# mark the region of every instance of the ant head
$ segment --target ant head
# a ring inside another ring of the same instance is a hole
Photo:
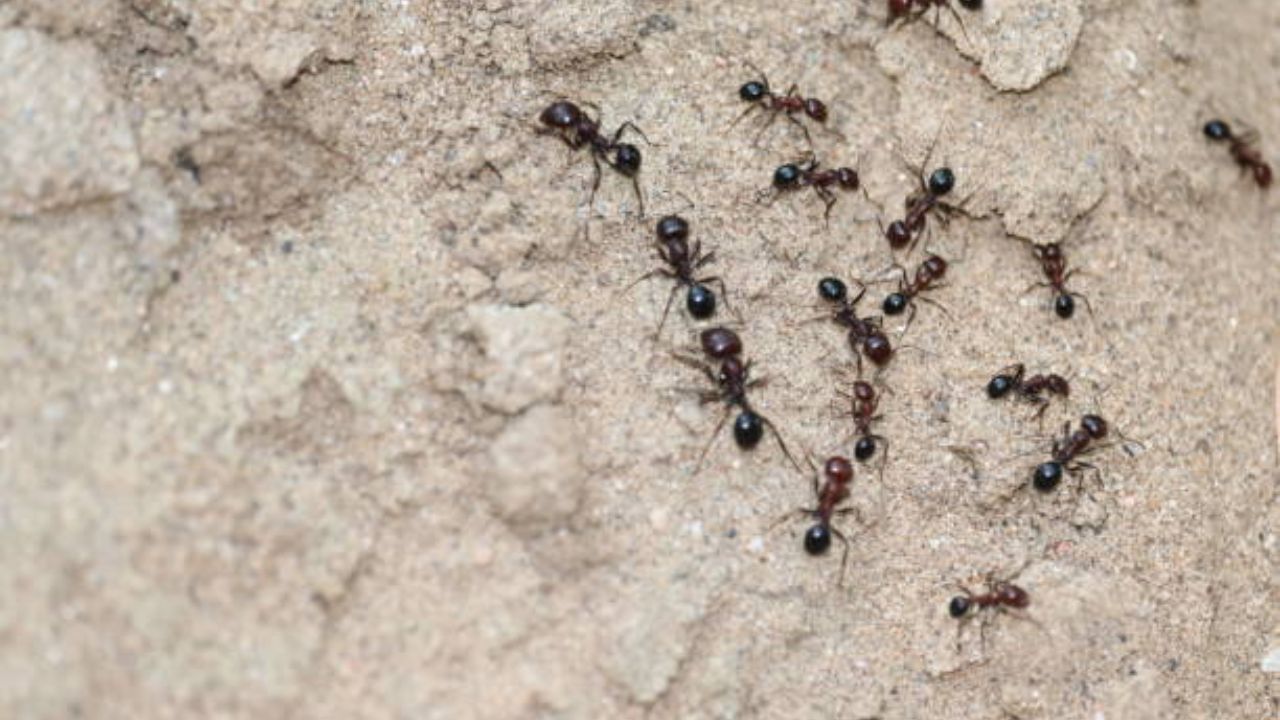
[[[1040,464],[1033,473],[1033,485],[1038,491],[1046,493],[1051,491],[1056,488],[1062,478],[1063,472],[1063,466],[1058,461],[1051,461]]]
[[[878,332],[870,335],[863,341],[862,352],[869,360],[877,365],[883,365],[888,362],[892,356],[893,352],[890,342],[883,334]]]
[[[887,240],[892,248],[896,249],[900,249],[906,246],[911,240],[911,232],[904,220],[895,220],[889,224],[884,233]]]
[[[857,460],[861,462],[867,461],[874,455],[876,448],[876,444],[874,439],[868,436],[865,436],[858,439],[855,445],[854,451],[854,455]]]
[[[976,11],[982,9],[982,0],[959,0],[960,4],[967,9]]]
[[[762,82],[758,80],[752,80],[742,85],[739,90],[740,99],[753,102],[758,101],[765,97],[768,93],[768,87]]]
[[[792,163],[788,163],[778,167],[775,171],[773,178],[773,186],[780,188],[786,188],[794,186],[800,180],[801,171],[798,165]]]
[[[704,354],[714,359],[723,360],[737,356],[742,352],[743,346],[739,336],[733,331],[724,327],[714,327],[701,331],[700,336],[700,344]]]
[[[831,481],[836,483],[845,484],[852,480],[854,471],[851,463],[847,458],[840,456],[833,456],[827,459],[823,466],[822,473],[824,477]]]
[[[948,608],[949,614],[954,618],[959,619],[967,615],[972,607],[972,603],[969,597],[961,595],[957,595],[950,600]]]
[[[688,238],[689,230],[689,223],[680,216],[672,215],[668,215],[659,220],[656,227],[656,233],[659,240],[666,241],[677,239],[683,240]]]
[[[825,122],[828,115],[826,105],[821,101],[814,98],[809,98],[804,101],[804,110],[807,115],[818,122]]]
[[[739,414],[735,420],[733,430],[735,440],[739,447],[745,450],[753,449],[762,438],[764,428],[762,418],[752,411],[746,410]],[[726,360],[726,365],[731,362],[736,363],[736,359]]]
[[[829,302],[836,303],[844,301],[847,297],[847,286],[841,279],[834,277],[827,277],[820,280],[818,287],[818,291],[821,298]]]
[[[904,293],[899,292],[894,292],[887,296],[883,303],[883,310],[886,315],[897,315],[902,313],[908,305],[908,300]]]
[[[998,399],[1006,395],[1013,388],[1013,378],[1007,375],[1001,374],[993,377],[987,385],[987,393],[990,398],[994,399]]]
[[[1203,130],[1204,134],[1210,139],[1216,141],[1223,141],[1232,138],[1232,132],[1228,124],[1224,121],[1216,119],[1210,121],[1204,125]]]
[[[566,100],[560,100],[553,103],[543,110],[540,116],[540,121],[545,125],[555,128],[570,128],[582,119],[582,111],[574,104]]]
[[[1069,294],[1063,293],[1055,297],[1054,306],[1054,311],[1061,319],[1070,319],[1074,313],[1075,305],[1074,300]]]
[[[819,556],[827,552],[831,544],[831,535],[830,528],[821,522],[809,528],[805,535],[804,542],[804,546],[807,553],[814,556]]]
[[[859,185],[859,177],[856,171],[851,168],[843,167],[836,170],[836,177],[839,184],[844,188],[852,190],[858,189]]]
[[[687,308],[691,316],[697,319],[706,319],[714,315],[716,307],[716,297],[713,291],[704,285],[695,283],[689,286],[686,301]]]
[[[897,18],[905,15],[911,10],[912,0],[888,0],[888,11],[890,19]]]
[[[942,196],[948,194],[954,188],[955,182],[955,176],[953,171],[947,167],[941,167],[933,171],[928,178],[928,189],[930,193],[936,196]]]
[[[1082,417],[1081,424],[1082,429],[1093,439],[1103,439],[1108,433],[1108,424],[1102,417],[1092,414],[1087,414]]]
[[[1260,187],[1265,188],[1269,187],[1272,182],[1272,170],[1269,164],[1264,162],[1253,165],[1252,170],[1255,181]]]
[[[641,165],[641,154],[638,148],[630,144],[625,143],[617,145],[614,161],[614,166],[624,175],[628,177],[634,177],[638,172]]]

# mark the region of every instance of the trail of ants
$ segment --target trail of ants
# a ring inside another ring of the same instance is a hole
[[[544,127],[540,132],[554,134],[562,139],[571,150],[578,150],[584,147],[588,148],[594,169],[594,177],[588,205],[592,205],[601,180],[601,161],[625,177],[631,179],[638,203],[640,216],[645,216],[644,201],[638,180],[642,159],[641,151],[633,144],[620,142],[623,132],[629,129],[637,133],[648,142],[643,132],[631,121],[623,122],[610,137],[601,132],[599,119],[593,118],[573,102],[562,99],[554,102],[542,111],[539,118]]]

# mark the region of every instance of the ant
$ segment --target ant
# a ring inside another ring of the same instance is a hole
[[[1054,311],[1062,319],[1072,318],[1075,310],[1074,298],[1079,297],[1084,303],[1092,315],[1093,310],[1086,296],[1080,293],[1067,291],[1064,284],[1077,270],[1066,270],[1066,258],[1059,243],[1053,242],[1044,244],[1032,244],[1032,250],[1040,264],[1047,281],[1033,284],[1030,288],[1041,287],[1049,287],[1055,295],[1054,304]]]
[[[901,273],[898,290],[886,296],[882,306],[883,312],[888,315],[897,315],[909,309],[907,324],[909,326],[916,312],[915,300],[919,299],[942,308],[937,302],[920,295],[926,290],[942,286],[935,283],[944,277],[948,266],[947,262],[939,256],[931,254],[917,267],[913,280],[908,281],[906,270],[899,265],[898,269]]]
[[[643,132],[631,121],[624,122],[610,138],[600,133],[600,123],[572,102],[562,99],[554,102],[541,112],[540,120],[548,132],[556,134],[574,151],[585,146],[589,148],[594,167],[594,179],[588,205],[592,204],[601,180],[601,160],[625,177],[630,178],[638,201],[640,216],[644,217],[644,202],[638,180],[642,159],[641,153],[635,145],[619,142],[624,131],[629,128],[648,141]]]
[[[882,233],[891,247],[896,250],[906,248],[910,250],[926,227],[928,215],[932,212],[939,212],[939,219],[945,224],[949,215],[959,210],[964,201],[959,204],[951,204],[941,200],[954,189],[956,179],[954,171],[944,166],[935,169],[927,178],[921,173],[919,177],[919,188],[905,199],[905,218],[891,222],[887,227],[882,227]]]
[[[848,296],[848,286],[841,280],[834,277],[822,278],[818,285],[818,292],[822,299],[836,306],[829,318],[835,323],[848,329],[848,341],[857,358],[859,370],[861,369],[863,355],[877,366],[884,366],[894,354],[889,340],[884,334],[878,317],[859,318],[856,313],[856,305],[865,294],[866,288],[859,282],[859,293],[851,299]]]
[[[734,440],[742,450],[751,450],[759,444],[766,428],[772,432],[786,458],[799,470],[798,465],[775,426],[770,420],[754,410],[747,397],[747,389],[765,385],[766,379],[750,379],[750,362],[741,361],[742,344],[736,333],[726,328],[718,327],[701,331],[700,342],[705,355],[714,360],[719,360],[718,367],[698,359],[674,353],[675,359],[700,371],[717,389],[698,392],[701,404],[719,401],[726,403],[724,413],[700,455],[695,471],[700,468],[712,444],[723,428],[734,408],[740,410],[733,424]]]
[[[716,283],[727,302],[727,293],[722,279],[718,276],[696,277],[695,272],[701,267],[714,261],[714,252],[702,254],[700,241],[695,241],[691,249],[688,242],[689,226],[687,221],[677,215],[669,215],[659,220],[656,226],[656,248],[658,256],[668,267],[654,269],[635,280],[627,289],[658,274],[676,280],[669,294],[657,331],[659,337],[677,291],[687,287],[686,306],[691,316],[697,319],[707,319],[715,313],[717,302],[715,293],[706,285]]]
[[[849,552],[849,542],[842,532],[830,524],[833,516],[858,512],[853,508],[837,508],[849,495],[849,487],[854,475],[853,465],[846,457],[834,456],[826,459],[821,471],[823,482],[819,484],[817,471],[813,475],[813,490],[818,505],[813,508],[801,508],[795,512],[801,516],[813,518],[816,522],[805,532],[804,545],[806,552],[812,556],[821,556],[829,550],[833,534],[844,546],[838,585],[842,585]]]
[[[989,382],[985,391],[991,399],[999,399],[1011,392],[1023,400],[1036,404],[1039,408],[1036,414],[1037,419],[1041,419],[1049,403],[1049,395],[1058,395],[1064,398],[1069,397],[1070,387],[1067,379],[1054,373],[1025,376],[1025,366],[1021,363],[1017,363],[1000,370]]]
[[[1250,172],[1259,188],[1268,188],[1272,181],[1272,168],[1263,158],[1258,149],[1254,146],[1258,139],[1258,134],[1251,129],[1237,136],[1224,120],[1212,120],[1203,127],[1204,134],[1211,140],[1217,142],[1229,141],[1229,151],[1234,161],[1245,171]]]
[[[938,9],[935,18],[935,26],[940,18],[941,11],[944,6],[956,21],[967,39],[967,33],[962,19],[948,0],[887,0],[888,17],[885,24],[890,25],[897,21],[909,22],[922,17],[928,10],[931,5]],[[969,10],[975,11],[981,9],[983,0],[958,0],[959,4]]]
[[[949,615],[961,623],[957,628],[957,652],[959,649],[960,631],[964,623],[971,619],[980,611],[987,608],[993,608],[1000,611],[1024,611],[1031,605],[1030,593],[1010,580],[997,580],[989,573],[986,577],[986,593],[975,593],[962,585],[958,586],[962,593],[951,598],[948,604]],[[980,640],[985,648],[986,621],[979,625]],[[1039,625],[1027,615],[1017,615]]]
[[[790,192],[810,185],[825,204],[824,222],[828,224],[831,210],[837,200],[833,187],[845,190],[857,190],[861,187],[858,174],[853,168],[841,167],[828,170],[818,170],[820,163],[809,153],[804,164],[788,163],[779,166],[774,172],[771,189],[764,191],[773,193]]]
[[[839,396],[850,403],[850,412],[858,438],[854,447],[854,457],[861,462],[866,462],[875,455],[878,440],[888,446],[888,440],[882,436],[871,432],[871,423],[883,416],[876,414],[880,397],[872,384],[862,380],[857,380],[853,383],[852,392],[836,391]]]
[[[1047,493],[1055,489],[1061,480],[1064,470],[1074,473],[1086,469],[1098,470],[1095,466],[1076,460],[1080,455],[1091,449],[1091,445],[1107,436],[1109,431],[1108,423],[1099,415],[1087,414],[1082,417],[1079,430],[1071,431],[1069,422],[1064,424],[1062,437],[1054,440],[1052,448],[1052,459],[1039,465],[1033,473],[1032,484],[1040,492]]]
[[[739,99],[752,104],[729,126],[732,127],[756,110],[762,110],[770,114],[768,120],[757,134],[757,139],[781,114],[789,121],[800,127],[808,144],[812,147],[812,142],[808,128],[794,116],[801,112],[819,123],[825,123],[828,117],[827,106],[818,98],[806,98],[798,94],[798,86],[793,83],[784,95],[777,95],[771,89],[766,75],[753,65],[748,63],[748,67],[759,74],[759,79],[748,81],[739,88]]]

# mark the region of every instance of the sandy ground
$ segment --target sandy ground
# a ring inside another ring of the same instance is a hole
[[[1280,717],[1280,519],[1274,403],[1280,309],[1277,195],[1260,193],[1199,130],[1214,115],[1247,120],[1280,158],[1280,5],[1270,0],[987,0],[984,11],[885,31],[881,3],[293,0],[0,1],[0,533],[0,715],[12,718],[508,718],[523,717],[1158,718],[1255,719]],[[655,214],[681,210],[725,277],[755,371],[772,381],[756,397],[799,454],[850,453],[850,424],[831,410],[852,358],[837,327],[813,322],[820,276],[871,277],[892,261],[873,221],[897,213],[934,138],[933,163],[953,166],[967,209],[929,242],[953,262],[948,282],[920,312],[888,370],[880,431],[892,441],[884,477],[860,469],[851,500],[866,522],[839,521],[853,543],[845,585],[837,586],[838,554],[812,559],[801,550],[802,518],[769,528],[784,512],[811,503],[811,484],[767,444],[747,455],[722,436],[696,475],[692,467],[719,414],[680,390],[700,380],[668,354],[688,347],[694,324],[680,311],[653,340],[667,285],[623,286],[655,265],[650,245]],[[802,135],[781,121],[751,144],[752,120],[730,130],[748,61],[830,103],[830,131],[813,134],[824,161],[858,165],[869,196],[843,195],[827,228],[813,195],[754,202],[775,166],[805,150]],[[534,131],[538,111],[557,93],[599,105],[608,128],[632,118],[648,135],[641,178],[651,217],[639,220],[629,184],[608,171],[589,209],[590,162]],[[1027,474],[1060,424],[1094,409],[1144,449],[1097,453],[1104,486],[1067,484],[1049,497],[1025,492]],[[981,391],[992,371],[1016,359],[1073,377],[1072,401],[1050,409],[1041,432],[1026,409],[989,401]],[[1027,613],[958,626],[945,612],[952,584],[1016,569],[1033,602]],[[1097,314],[1055,319],[1025,241],[1062,241]]]

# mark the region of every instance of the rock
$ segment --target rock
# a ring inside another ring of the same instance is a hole
[[[979,62],[983,76],[998,90],[1026,92],[1066,67],[1078,40],[1083,23],[1081,0],[1007,0],[984,8],[985,30]]]
[[[58,42],[39,32],[21,29],[0,31],[0,66],[9,70],[0,74],[0,181],[0,214],[27,216],[58,207],[117,196],[129,191],[140,161],[132,132],[122,104],[107,88],[99,67],[99,55],[90,45],[77,42]]]
[[[560,1],[542,4],[537,8],[530,7],[529,52],[535,65],[544,69],[563,68],[595,60],[600,61],[623,57],[636,50],[641,17],[631,3],[621,0],[607,0],[591,2],[577,0],[569,2]],[[590,15],[592,22],[582,23],[580,18]]]
[[[491,446],[489,452],[490,468],[483,481],[486,494],[504,519],[515,525],[542,527],[563,523],[581,506],[586,474],[580,456],[580,438],[569,412],[559,406],[536,406],[509,423]]]
[[[259,50],[250,55],[249,60],[252,70],[266,86],[276,88],[283,87],[296,78],[308,61],[318,50],[315,39],[305,32],[281,31],[272,34]]]
[[[567,342],[571,321],[557,310],[545,305],[538,304],[520,308],[497,305],[482,306],[468,309],[469,328],[467,334],[478,343],[486,360],[481,367],[470,367],[474,379],[479,381],[478,401],[482,406],[508,414],[516,414],[536,403],[556,400],[563,389],[563,347]]]

